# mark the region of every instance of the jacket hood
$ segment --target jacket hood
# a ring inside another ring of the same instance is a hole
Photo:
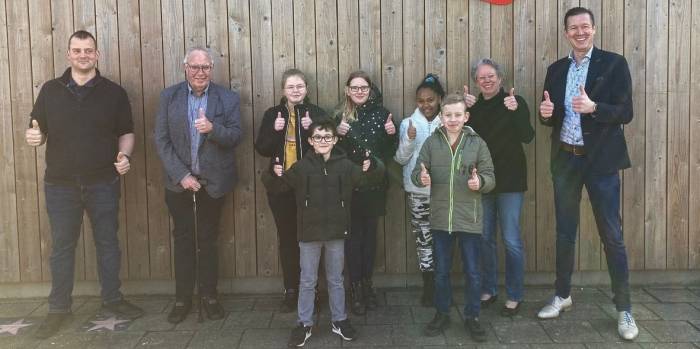
[[[336,145],[331,151],[330,158],[329,156],[328,162],[336,161],[347,158],[346,152],[341,148]],[[312,160],[314,164],[321,164],[324,162],[323,158],[319,153],[318,155],[312,147],[306,152],[305,156]]]
[[[462,127],[462,132],[466,134],[464,135],[471,136],[478,136],[478,134],[474,131],[472,127],[466,125]],[[447,133],[446,129],[444,125],[442,125],[438,128],[436,128],[434,132],[440,132],[445,135],[447,135]]]

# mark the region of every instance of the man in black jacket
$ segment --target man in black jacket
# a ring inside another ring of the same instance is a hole
[[[604,245],[616,308],[618,312],[618,332],[623,339],[632,340],[638,335],[638,329],[631,313],[628,266],[620,215],[620,179],[617,171],[631,167],[622,126],[630,122],[633,118],[631,77],[625,58],[617,54],[595,48],[593,43],[595,32],[594,16],[589,9],[577,7],[569,10],[564,16],[565,35],[572,47],[571,54],[549,66],[544,85],[544,98],[540,105],[540,120],[544,125],[552,127],[551,170],[554,186],[557,236],[556,245],[556,295],[537,315],[543,319],[556,317],[572,305],[570,292],[575,253],[576,232],[579,221],[579,210],[582,188],[584,184],[589,195],[600,237]]]
[[[70,36],[67,56],[70,66],[61,77],[47,82],[42,86],[32,111],[30,125],[25,134],[26,143],[35,147],[46,143],[46,171],[44,179],[47,211],[51,227],[52,249],[50,260],[52,279],[48,316],[34,334],[38,338],[47,338],[56,333],[71,314],[72,294],[74,280],[75,248],[79,237],[84,210],[91,219],[96,250],[103,308],[117,316],[132,319],[143,316],[142,310],[123,299],[120,289],[121,252],[117,235],[120,191],[120,176],[128,173],[134,142],[133,126],[129,100],[123,88],[99,74],[96,65],[99,55],[94,37],[87,31],[78,31]]]

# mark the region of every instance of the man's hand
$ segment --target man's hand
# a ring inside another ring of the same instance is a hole
[[[203,108],[200,108],[199,111],[198,117],[195,121],[194,125],[200,134],[205,134],[211,132],[213,128],[213,124],[206,118]]]
[[[414,125],[413,127],[412,121],[413,120],[409,119],[409,124],[407,130],[407,135],[410,140],[414,140],[415,139],[417,135],[417,131],[415,127]]]
[[[31,122],[33,126],[25,131],[25,139],[28,145],[36,147],[41,145],[44,141],[44,136],[39,127],[38,122],[33,118]]]
[[[304,130],[308,130],[308,129],[312,122],[312,120],[309,115],[309,113],[310,112],[306,111],[305,115],[301,120],[301,126],[302,126]]]
[[[540,107],[540,112],[541,116],[545,119],[548,119],[552,117],[554,108],[554,104],[551,102],[550,97],[548,91],[544,90],[544,100],[541,102]]]
[[[392,120],[392,115],[393,114],[389,113],[388,117],[385,122],[384,127],[385,130],[388,135],[393,135],[396,133],[396,129],[394,124]]]
[[[421,169],[420,178],[421,182],[424,186],[429,187],[431,184],[431,178],[429,173],[423,163],[421,163]]]
[[[579,89],[580,95],[572,97],[572,108],[574,112],[582,114],[586,114],[593,113],[595,110],[596,104],[590,99],[586,93],[583,85],[579,85]]]
[[[281,112],[278,112],[274,122],[274,130],[277,131],[281,131],[283,130],[285,125],[285,121],[284,118],[282,118]]]
[[[336,132],[341,136],[345,136],[348,132],[350,130],[350,126],[345,117],[344,115],[340,123],[337,127],[337,128]]]
[[[190,175],[185,176],[180,182],[180,184],[185,190],[189,190],[195,192],[196,192],[201,189],[201,185],[194,176]]]
[[[468,85],[464,85],[463,88],[464,91],[463,94],[464,101],[467,107],[468,108],[470,108],[476,103],[477,97],[469,93],[469,90]]]
[[[514,92],[514,88],[511,88],[510,92],[508,96],[504,98],[504,105],[508,110],[513,111],[517,110],[518,106],[518,103],[516,98],[515,97]]]
[[[130,167],[130,162],[128,156],[123,153],[121,151],[117,153],[116,161],[114,164],[115,167],[117,172],[121,175],[125,174],[129,171]]]
[[[480,188],[481,183],[480,182],[480,178],[477,173],[477,169],[475,166],[472,171],[471,175],[468,180],[468,187],[473,191],[478,191]]]
[[[283,170],[284,170],[282,165],[280,162],[279,157],[276,157],[275,160],[273,167],[273,173],[277,176],[279,177],[283,175]]]

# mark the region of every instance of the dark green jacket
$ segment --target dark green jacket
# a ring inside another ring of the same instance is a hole
[[[419,187],[424,187],[420,181],[421,163],[425,165],[431,177],[430,203],[430,225],[432,229],[454,232],[482,233],[482,217],[481,194],[491,191],[496,185],[491,157],[486,143],[469,127],[464,127],[458,141],[458,145],[453,153],[450,146],[444,126],[435,131],[425,142],[422,147],[411,178],[414,184]],[[467,184],[472,167],[477,167],[477,172],[480,177],[481,187],[478,191],[471,191]]]
[[[353,189],[365,184],[367,181],[384,175],[384,167],[382,163],[373,159],[368,173],[363,172],[361,166],[355,164],[349,160],[343,150],[337,147],[332,150],[330,158],[326,161],[312,149],[280,177],[269,174],[263,177],[268,189],[283,191],[293,189],[296,197],[297,213],[297,239],[304,242],[317,241],[323,241],[348,238],[350,233],[350,212]]]

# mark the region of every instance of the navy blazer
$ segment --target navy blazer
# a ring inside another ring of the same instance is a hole
[[[632,92],[632,83],[628,65],[626,59],[621,55],[594,47],[592,53],[585,85],[585,90],[590,99],[597,103],[596,112],[591,114],[581,114],[581,121],[582,133],[589,169],[594,174],[609,174],[631,166],[622,125],[631,122],[633,115]],[[557,156],[560,146],[560,134],[564,118],[564,103],[567,75],[570,63],[570,58],[566,57],[555,62],[548,67],[544,85],[544,90],[549,92],[550,98],[554,105],[554,109],[552,117],[548,119],[540,118],[542,124],[553,127],[551,138],[551,168],[552,174],[557,174]]]
[[[200,177],[208,181],[204,187],[211,197],[218,198],[233,190],[236,178],[234,148],[241,140],[240,112],[239,108],[240,98],[238,94],[228,89],[210,82],[208,90],[206,117],[214,126],[210,133],[201,135],[198,152],[200,171]],[[156,117],[155,134],[155,144],[165,171],[165,185],[168,190],[179,192],[183,191],[180,181],[191,172],[191,160],[190,144],[191,140],[188,123],[188,86],[186,81],[166,88],[161,92],[159,109]]]

